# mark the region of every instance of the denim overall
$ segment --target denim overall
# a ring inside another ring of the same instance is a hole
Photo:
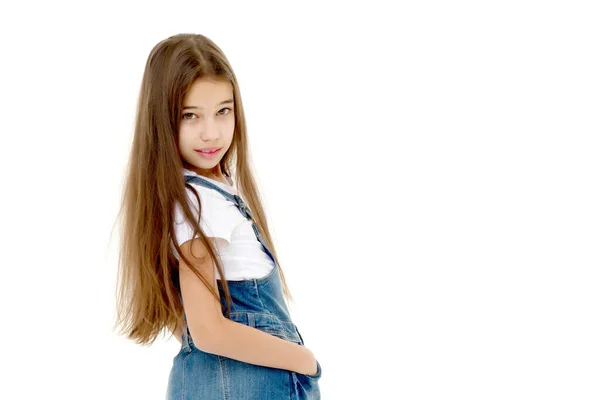
[[[184,400],[190,399],[257,400],[320,400],[320,391],[318,381],[321,376],[321,366],[317,360],[317,375],[311,376],[284,369],[274,368],[252,364],[199,350],[194,344],[187,325],[187,319],[184,313],[184,323],[181,349],[174,358],[168,381],[167,400],[175,399]],[[238,195],[233,195],[214,184],[197,176],[185,176],[186,181],[216,190],[228,200],[233,202],[241,213],[252,222],[252,226],[257,238],[266,252],[275,263],[275,267],[264,277],[255,279],[227,281],[231,297],[231,311],[229,319],[260,330],[285,340],[304,346],[304,342],[297,327],[292,321],[283,296],[282,285],[278,271],[278,265],[259,232],[246,205]],[[222,307],[226,307],[226,302],[221,281],[217,280]]]

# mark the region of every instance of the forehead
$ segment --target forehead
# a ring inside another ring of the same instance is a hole
[[[227,99],[233,97],[233,91],[231,83],[224,79],[203,77],[195,80],[191,85],[185,96],[186,105],[203,106],[212,106],[219,102]]]

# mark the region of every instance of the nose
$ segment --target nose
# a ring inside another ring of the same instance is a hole
[[[203,122],[199,126],[199,134],[201,138],[205,141],[209,142],[214,141],[219,138],[220,134],[218,124],[210,118],[205,118]]]

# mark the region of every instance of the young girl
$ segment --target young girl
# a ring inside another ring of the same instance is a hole
[[[286,302],[291,299],[273,244],[250,164],[245,118],[237,80],[228,60],[218,46],[203,35],[179,34],[159,42],[152,50],[147,61],[140,91],[134,136],[122,204],[122,243],[119,260],[118,324],[122,326],[120,333],[141,344],[151,344],[165,328],[171,330],[182,345],[173,362],[168,380],[167,399],[319,399],[320,364],[305,345],[298,328],[292,321]],[[234,169],[235,185],[230,173]]]

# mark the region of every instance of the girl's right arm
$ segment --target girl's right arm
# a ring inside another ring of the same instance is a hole
[[[317,371],[316,360],[312,352],[308,348],[272,335],[255,328],[224,318],[218,335],[206,340],[203,351],[254,364],[276,368],[284,369],[308,375],[315,375]]]
[[[228,319],[223,316],[220,303],[193,272],[189,268],[182,258],[179,263],[179,276],[182,295],[190,333],[195,346],[202,351],[223,356],[244,362],[268,367],[284,369],[308,375],[314,375],[317,371],[316,359],[313,354],[308,348],[280,338],[257,329]],[[206,263],[194,263],[194,266],[218,293],[214,262],[208,258]],[[182,253],[190,260],[194,260],[189,249],[193,246],[194,255],[205,256],[209,253],[199,238],[185,242],[181,246]]]

